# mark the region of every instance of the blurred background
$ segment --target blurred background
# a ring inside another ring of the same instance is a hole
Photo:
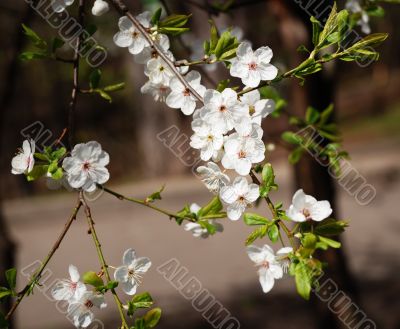
[[[344,252],[327,254],[326,259],[330,264],[327,274],[379,328],[400,328],[399,234],[400,160],[399,150],[400,134],[400,31],[397,20],[400,16],[400,6],[387,4],[385,18],[371,19],[372,32],[388,32],[391,37],[378,49],[382,58],[364,69],[354,63],[334,63],[300,87],[297,81],[283,81],[278,90],[288,101],[286,109],[290,114],[302,115],[309,104],[321,110],[333,102],[345,149],[350,152],[352,166],[377,190],[376,198],[364,207],[334,180],[314,159],[305,157],[295,168],[287,163],[288,150],[277,143],[282,132],[288,129],[287,117],[264,120],[264,142],[276,144],[275,150],[268,152],[267,158],[274,166],[280,189],[272,195],[273,200],[288,204],[295,189],[300,186],[319,199],[329,199],[334,206],[336,218],[350,220],[350,226],[343,237]],[[187,268],[189,277],[196,277],[232,315],[239,319],[242,328],[356,328],[345,324],[317,297],[306,303],[296,293],[292,277],[279,280],[270,295],[262,294],[256,271],[245,252],[244,241],[250,230],[241,222],[224,222],[225,231],[206,240],[197,239],[167,218],[136,205],[122,202],[108,195],[103,195],[91,204],[97,229],[109,263],[118,267],[124,250],[133,246],[139,255],[151,257],[153,265],[139,291],[149,291],[164,311],[159,328],[207,328],[212,327],[171,284],[158,273],[155,268],[174,257]],[[23,1],[2,0],[0,4],[0,58],[1,172],[0,273],[13,266],[22,269],[45,257],[75,203],[75,195],[62,190],[50,191],[43,180],[27,184],[24,177],[10,175],[10,161],[23,139],[21,131],[38,121],[56,139],[66,126],[68,106],[72,85],[72,67],[68,64],[47,60],[22,62],[17,55],[31,46],[22,32],[21,23],[25,23],[46,39],[58,34]],[[197,156],[186,150],[188,141],[179,147],[167,147],[155,137],[171,126],[179,127],[183,141],[191,135],[189,118],[161,103],[155,103],[150,95],[142,95],[139,88],[146,82],[142,65],[136,64],[128,51],[113,46],[112,37],[117,31],[117,13],[112,10],[101,18],[90,15],[91,1],[86,1],[87,22],[99,26],[94,38],[107,49],[108,58],[102,68],[104,85],[124,81],[125,89],[113,95],[113,103],[92,95],[79,95],[76,116],[76,141],[98,140],[111,156],[109,186],[123,194],[143,198],[167,183],[160,206],[176,211],[193,202],[204,205],[211,196],[186,163]],[[191,33],[171,43],[176,59],[201,57],[201,43],[209,37],[208,19],[214,19],[220,30],[235,26],[242,40],[251,40],[254,48],[267,45],[275,51],[272,63],[284,71],[300,63],[305,57],[295,49],[301,44],[309,44],[309,16],[302,8],[307,1],[251,0],[234,2],[228,14],[213,10],[206,0],[176,1],[140,1],[126,0],[133,13],[157,9],[160,5],[175,13],[193,13],[190,23]],[[55,279],[66,277],[68,264],[75,264],[82,272],[98,269],[98,261],[81,214],[49,266],[50,279],[30,297],[23,301],[16,315],[15,328],[37,329],[74,327],[47,297],[46,287]],[[229,77],[222,64],[213,70],[204,68],[208,77],[202,80],[207,87],[214,87],[215,82]],[[97,315],[107,328],[116,328],[116,313],[110,298],[109,307]],[[87,87],[91,68],[83,63],[80,74],[82,88]],[[322,12],[332,2],[320,0],[321,6],[313,10]],[[18,282],[21,289],[29,278],[19,274]],[[64,47],[61,52],[65,58],[71,57],[71,51]],[[76,14],[76,5],[67,8],[70,14]]]

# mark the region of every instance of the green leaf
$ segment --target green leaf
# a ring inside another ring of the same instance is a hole
[[[290,131],[285,131],[281,136],[282,139],[287,142],[291,144],[298,145],[302,144],[302,140],[303,141],[302,137],[295,133]]]
[[[157,25],[160,19],[162,13],[162,9],[161,7],[157,9],[153,15],[151,19],[151,24],[153,25]]]
[[[151,203],[155,201],[156,200],[160,200],[162,199],[161,194],[165,187],[165,184],[161,186],[161,187],[158,191],[154,192],[145,199],[146,203]]]
[[[367,7],[366,13],[367,11],[368,16],[379,17],[384,17],[385,13],[385,10],[380,6],[376,5],[373,5],[368,8]],[[400,2],[400,1],[398,2],[399,4]]]
[[[50,56],[45,52],[36,52],[28,51],[20,54],[19,57],[21,60],[26,61],[37,59],[42,59],[47,58]]]
[[[303,154],[304,150],[302,147],[298,147],[295,149],[289,154],[288,159],[289,163],[293,165],[297,163],[301,158]]]
[[[315,234],[325,236],[329,236],[333,235],[334,236],[344,232],[345,228],[348,227],[348,223],[344,221],[338,221],[334,219],[330,218],[326,219],[318,224],[315,228]]]
[[[115,84],[111,85],[109,85],[103,88],[104,91],[108,92],[112,92],[121,90],[125,88],[125,83],[122,82],[122,83]]]
[[[311,289],[312,278],[310,274],[310,272],[308,266],[303,263],[298,263],[300,264],[297,264],[294,271],[295,271],[295,279],[297,292],[298,292],[300,296],[307,300],[309,300]]]
[[[338,13],[337,18],[338,27],[337,32],[339,36],[339,42],[344,41],[344,39],[346,35],[346,33],[350,26],[348,21],[349,17],[349,14],[347,10],[343,10]]]
[[[99,84],[101,79],[102,73],[100,69],[94,69],[96,70],[92,70],[91,74],[90,72],[89,81],[90,81],[89,84],[91,89],[95,89],[98,88]]]
[[[168,34],[173,36],[177,36],[190,30],[189,28],[171,27],[163,27],[158,29],[158,31],[161,33]]]
[[[3,297],[4,298],[13,294],[14,293],[10,290],[6,288],[2,287],[0,287],[0,301]]]
[[[329,121],[327,120],[331,117],[331,113],[332,115],[334,109],[334,105],[332,104],[330,104],[321,114],[320,116],[319,125],[324,125]]]
[[[317,242],[317,238],[314,234],[310,233],[305,233],[303,237],[302,238],[302,245],[306,248],[310,249],[314,249]]]
[[[40,153],[36,153],[35,152],[34,157],[40,160],[48,162],[49,161],[49,157],[47,155]]]
[[[22,24],[22,26],[24,33],[34,45],[35,47],[44,51],[47,50],[47,43],[41,37],[40,38],[36,32],[35,32],[30,28],[24,24]]]
[[[155,308],[147,312],[143,318],[145,323],[145,327],[148,328],[154,328],[158,323],[161,317],[161,314],[162,312],[160,308]]]
[[[52,177],[54,180],[58,180],[62,178],[63,176],[63,172],[62,168],[58,167],[56,171],[52,173]]]
[[[256,240],[263,237],[267,234],[267,230],[268,226],[266,224],[265,226],[259,227],[248,236],[245,242],[245,245],[249,245],[255,241]]]
[[[268,219],[260,215],[253,213],[245,213],[243,219],[244,217],[244,222],[248,225],[264,225],[269,223]]]
[[[274,243],[278,241],[279,237],[279,229],[277,225],[275,224],[268,226],[268,236],[271,241],[272,242]]]
[[[106,92],[100,89],[95,89],[94,91],[99,94],[102,98],[106,99],[109,103],[112,103],[112,97]]]
[[[356,50],[368,47],[377,46],[387,39],[388,35],[387,33],[375,33],[369,35],[365,37],[361,40],[357,42],[345,51],[353,50]]]
[[[174,15],[176,14],[165,17],[161,22],[160,20],[159,27],[162,28],[180,28],[184,26],[188,21],[191,16],[191,14],[189,15]]]
[[[137,309],[144,308],[148,308],[152,306],[153,304],[153,300],[151,296],[148,292],[143,292],[145,293],[139,294],[134,296],[131,301],[128,302],[128,316],[132,316]]]
[[[36,165],[26,176],[28,181],[32,181],[37,179],[47,174],[48,168],[50,166],[46,165]]]
[[[219,35],[218,30],[213,20],[209,20],[210,26],[211,24],[210,32],[210,36],[209,49],[210,53],[214,51],[219,39]]]
[[[307,123],[309,124],[313,124],[317,122],[320,117],[320,113],[314,108],[310,106],[309,106],[306,111],[306,115],[305,118]]]
[[[219,82],[216,89],[218,92],[222,92],[223,90],[227,88],[230,82],[230,79],[225,79],[227,80],[223,80],[219,81]]]
[[[198,213],[198,217],[200,218],[204,216],[210,215],[217,214],[223,209],[223,206],[218,196],[215,196],[209,203],[200,209]]]
[[[310,19],[310,20],[312,24],[312,41],[314,46],[317,46],[319,42],[319,38],[321,30],[321,24],[316,18],[312,16]]]
[[[318,237],[321,242],[324,243],[329,246],[333,248],[337,248],[336,249],[341,247],[341,243],[337,241],[321,236]]]
[[[99,287],[104,285],[103,279],[100,277],[99,277],[97,273],[93,271],[87,271],[83,276],[83,282],[86,284],[88,284],[94,287]]]
[[[58,160],[62,158],[66,153],[66,148],[64,147],[62,147],[56,150],[51,153],[51,158],[54,160]]]
[[[266,186],[270,186],[274,184],[275,178],[275,176],[273,168],[271,164],[270,163],[266,163],[263,167],[262,172],[262,178],[263,182]]]
[[[10,289],[13,291],[14,291],[16,286],[16,282],[17,270],[14,268],[10,268],[12,269],[8,269],[5,273],[5,276]]]
[[[317,48],[321,49],[325,42],[327,38],[337,27],[337,6],[335,1],[334,4],[327,20],[322,31],[319,36],[319,40]]]

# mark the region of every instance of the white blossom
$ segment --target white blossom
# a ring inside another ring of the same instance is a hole
[[[329,216],[332,212],[332,210],[329,201],[318,201],[313,197],[304,193],[302,189],[300,189],[293,195],[292,203],[287,211],[287,216],[291,218],[294,222],[303,222],[308,220],[321,221]]]
[[[220,92],[210,89],[205,91],[204,98],[204,106],[200,113],[201,118],[205,121],[209,122],[218,127],[225,133],[237,126],[240,125],[245,118],[249,116],[247,109],[238,101],[236,92],[232,88],[227,88]]]
[[[154,58],[158,58],[159,56],[158,52],[152,47],[149,45],[143,49],[143,51],[133,56],[136,63],[142,64],[146,64],[150,59]],[[168,36],[161,34],[157,33],[155,36],[151,35],[152,39],[154,39],[154,41],[161,49],[166,56],[172,59],[173,58],[173,54],[169,51],[170,43]]]
[[[191,115],[194,111],[196,107],[196,102],[197,100],[188,88],[185,87],[182,83],[177,77],[173,77],[170,82],[171,93],[167,96],[166,103],[170,108],[180,109],[186,115]],[[200,83],[201,79],[200,73],[196,71],[190,71],[184,78],[187,82],[200,96],[204,95],[206,88]]]
[[[95,16],[100,16],[104,14],[109,11],[109,3],[103,0],[95,0],[95,1],[92,8],[92,14]]]
[[[371,33],[371,29],[369,23],[369,16],[367,12],[361,7],[359,0],[348,0],[345,7],[349,11],[353,13],[360,14],[360,18],[357,23],[361,28],[362,32],[366,34],[370,34]]]
[[[153,58],[148,61],[144,72],[146,76],[148,76],[150,81],[157,84],[159,83],[170,86],[169,85],[170,81],[174,76],[174,74],[162,58],[158,57],[157,58]]]
[[[113,39],[115,44],[120,47],[128,47],[129,52],[136,55],[143,51],[144,48],[149,45],[148,42],[142,34],[133,24],[131,20],[128,17],[124,16],[120,18],[118,23],[120,31],[115,34]],[[136,18],[141,24],[145,28],[150,28],[150,13],[146,11],[146,12],[139,14]]]
[[[12,170],[11,168],[11,173],[16,175],[19,174],[26,174],[32,171],[35,162],[34,158],[35,148],[35,141],[31,139],[32,140],[24,140],[22,147],[17,154],[13,158],[11,162]]]
[[[65,10],[66,7],[72,5],[74,1],[75,0],[52,0],[51,4],[52,8],[55,12],[59,13]]]
[[[199,175],[200,175],[201,179],[206,186],[210,191],[214,193],[218,193],[222,187],[226,186],[230,183],[230,179],[227,175],[223,173],[218,165],[213,162],[208,162],[206,166],[199,166],[196,170]]]
[[[280,249],[279,249],[276,254],[276,260],[280,265],[281,266],[284,273],[287,273],[290,265],[290,260],[289,255],[293,252],[293,248],[291,247],[284,247]]]
[[[236,57],[231,60],[231,64],[230,72],[231,76],[237,77],[241,78],[243,84],[247,87],[257,87],[261,81],[272,80],[277,76],[278,71],[276,67],[270,64],[273,54],[272,50],[268,47],[262,47],[253,52],[251,45],[247,42],[242,42],[237,49]]]
[[[220,150],[224,142],[224,138],[221,131],[217,126],[211,125],[200,119],[192,121],[192,128],[194,133],[191,137],[190,146],[201,151],[200,157],[203,161],[207,161],[212,158],[213,155]]]
[[[283,274],[283,270],[281,264],[277,259],[274,254],[272,248],[265,244],[262,248],[260,248],[254,245],[247,246],[247,252],[249,257],[255,264],[258,268],[259,279],[263,292],[267,293],[273,288],[275,280],[282,278]],[[282,249],[278,253],[282,253]]]
[[[194,237],[200,237],[204,239],[209,237],[211,235],[210,234],[207,229],[203,227],[198,223],[189,222],[184,225],[184,229],[191,232],[192,233]],[[217,232],[223,232],[223,225],[217,222],[216,220],[211,219],[207,221],[210,225],[214,226]],[[197,215],[199,210],[202,208],[197,204],[193,203],[190,207],[190,211],[195,214]]]
[[[94,319],[94,315],[92,311],[93,305],[100,309],[104,309],[107,305],[105,302],[103,295],[91,291],[87,291],[79,298],[71,301],[68,307],[68,317],[73,319],[74,325],[78,328],[86,328],[92,323]]]
[[[258,90],[256,90],[246,93],[240,97],[241,102],[245,104],[248,108],[251,118],[252,122],[256,123],[260,125],[263,118],[267,116],[275,110],[275,102],[271,99],[260,99],[260,94]]]
[[[150,81],[147,81],[141,88],[141,93],[146,94],[151,94],[155,101],[165,102],[167,97],[170,92],[170,88],[167,83],[167,85],[162,83],[154,83]]]
[[[265,157],[265,148],[264,143],[260,140],[256,138],[242,138],[239,134],[235,133],[228,137],[224,144],[224,149],[225,153],[221,161],[222,165],[227,169],[234,169],[238,174],[243,176],[248,175],[251,169],[252,164],[261,162]],[[255,131],[256,135],[259,132]]]
[[[134,295],[136,292],[138,286],[141,282],[142,277],[149,269],[151,265],[150,259],[146,257],[136,257],[136,254],[134,250],[130,248],[124,252],[122,262],[123,260],[123,265],[117,268],[114,274],[114,278],[119,282],[124,292],[129,295]]]
[[[62,166],[66,173],[68,182],[70,186],[77,189],[81,187],[84,191],[93,192],[96,188],[96,184],[103,184],[108,181],[110,174],[105,166],[109,164],[109,156],[107,152],[103,151],[100,144],[94,140],[89,142],[75,145],[71,153],[71,156],[64,159]]]
[[[64,279],[57,282],[52,289],[51,293],[53,298],[56,300],[63,300],[68,301],[75,300],[79,300],[83,295],[86,291],[86,287],[80,280],[80,275],[77,269],[74,265],[69,265],[69,271],[70,279]]]
[[[220,192],[220,196],[221,200],[228,204],[227,209],[227,214],[229,219],[234,220],[238,220],[249,205],[250,205],[258,199],[259,195],[259,186],[253,183],[249,184],[245,177],[236,177],[232,185],[226,186],[221,188]]]

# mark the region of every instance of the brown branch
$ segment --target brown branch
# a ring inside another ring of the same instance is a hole
[[[160,57],[167,65],[179,80],[191,93],[197,100],[203,103],[203,99],[193,87],[186,81],[184,77],[175,66],[174,61],[167,57],[161,48],[156,44],[147,31],[133,15],[125,4],[122,0],[110,0],[110,1],[116,9],[121,15],[125,15],[133,24],[138,31],[143,35],[146,40],[150,45],[157,53]]]
[[[17,299],[5,317],[6,320],[9,320],[23,299],[34,286],[40,279],[42,273],[52,258],[59,247],[61,243],[65,237],[72,224],[76,218],[79,211],[82,205],[80,198],[71,215],[65,224],[65,225],[59,236],[45,259],[42,261],[42,265],[40,267],[35,273],[32,278],[29,282],[18,294]]]
[[[72,149],[74,142],[75,125],[74,120],[77,100],[77,96],[79,91],[79,70],[80,56],[80,52],[82,41],[82,34],[81,32],[77,39],[77,42],[75,47],[73,63],[73,86],[71,96],[71,100],[69,105],[68,120],[68,141],[70,149]],[[78,15],[78,23],[81,28],[83,28],[84,22],[84,0],[79,0]]]

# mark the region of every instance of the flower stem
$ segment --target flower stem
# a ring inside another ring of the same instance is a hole
[[[73,210],[71,215],[67,221],[62,231],[51,249],[46,257],[42,262],[42,264],[38,270],[34,274],[29,282],[18,294],[17,299],[5,317],[6,320],[9,320],[20,304],[25,296],[29,293],[34,286],[40,279],[42,273],[56,252],[71,226],[74,220],[76,220],[77,215],[82,205],[80,198],[77,204]]]
[[[93,239],[102,269],[107,279],[107,283],[111,281],[111,278],[108,270],[108,266],[105,260],[100,241],[99,241],[94,225],[95,224],[92,217],[90,208],[84,198],[84,194],[80,191],[80,199],[83,205],[91,235]],[[129,326],[126,321],[123,306],[123,304],[115,290],[116,289],[110,289],[113,296],[119,312],[122,324],[121,329],[129,329]]]

